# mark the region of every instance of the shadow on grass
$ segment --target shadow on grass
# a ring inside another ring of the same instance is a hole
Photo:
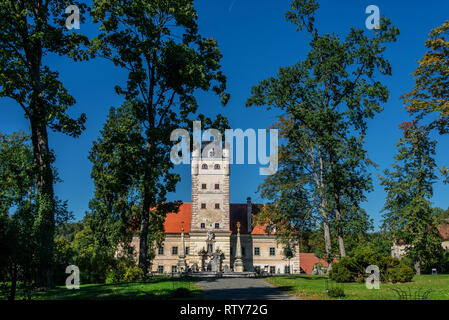
[[[36,293],[32,299],[47,300],[127,300],[131,299],[136,300],[152,300],[175,299],[201,299],[201,292],[193,285],[194,279],[185,277],[181,278],[162,277],[160,278],[151,278],[147,281],[137,282],[115,283],[107,284],[91,284],[83,285],[77,290],[69,290],[64,287],[60,287],[40,293]]]

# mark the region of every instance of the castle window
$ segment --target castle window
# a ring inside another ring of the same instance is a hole
[[[159,273],[163,273],[164,271],[164,266],[163,265],[159,265],[157,271]]]
[[[220,227],[219,228],[219,223],[215,223],[215,229],[219,229]]]
[[[256,256],[260,256],[260,248],[259,247],[255,247],[254,250],[254,255]]]
[[[231,246],[230,251],[231,256],[235,255],[234,254],[234,248],[232,247]]]
[[[290,266],[286,265],[284,267],[284,273],[286,274],[290,274]]]
[[[275,274],[275,266],[270,266],[270,274]]]
[[[158,254],[160,255],[164,255],[164,247],[160,246],[158,248]]]
[[[172,267],[172,273],[176,273],[177,271],[177,267],[178,266],[174,265]]]
[[[208,169],[208,165],[204,163],[203,165],[202,163],[202,169]]]
[[[175,246],[173,247],[172,248],[172,255],[177,255],[178,253],[178,248],[179,247]]]
[[[219,190],[219,184],[215,184],[215,190]]]
[[[271,247],[269,252],[270,254],[270,256],[275,256],[275,248],[273,247]]]
[[[206,189],[207,188],[206,184],[202,184],[202,189]]]
[[[220,168],[220,164],[215,164],[214,167],[214,169],[219,170]]]
[[[201,209],[206,209],[206,203],[201,203]]]
[[[205,227],[205,223],[201,223],[201,229],[204,229]]]
[[[185,254],[188,255],[190,254],[190,249],[191,248],[187,247],[185,249]]]
[[[245,247],[242,246],[241,249],[242,256],[245,256]]]
[[[220,209],[220,204],[218,203],[215,204],[215,209]]]

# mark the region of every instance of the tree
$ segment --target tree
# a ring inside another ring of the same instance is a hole
[[[384,206],[383,226],[397,244],[405,246],[407,256],[411,258],[419,275],[422,266],[436,264],[441,256],[443,250],[441,245],[442,239],[437,228],[438,224],[434,216],[430,200],[433,194],[433,185],[436,179],[435,172],[436,164],[434,158],[436,141],[431,141],[428,135],[428,131],[422,126],[418,126],[416,122],[409,122],[401,125],[404,135],[397,144],[398,151],[392,171],[385,170],[384,176],[379,176],[387,194],[386,202]]]
[[[0,133],[0,216],[0,240],[1,245],[0,256],[1,281],[11,283],[7,298],[14,301],[17,288],[17,283],[21,280],[26,283],[32,281],[32,274],[36,245],[35,240],[32,235],[35,219],[34,185],[35,186],[32,149],[29,143],[29,138],[23,131],[9,136]]]
[[[445,38],[449,35],[449,21],[446,21],[444,24],[430,32],[428,41],[426,40],[425,45],[428,50],[419,62],[419,65],[413,74],[415,82],[413,90],[403,96],[404,103],[408,112],[417,116],[417,119],[422,119],[426,116],[432,113],[437,113],[439,118],[431,122],[429,128],[438,128],[441,133],[447,133],[449,128],[449,66],[447,62],[449,59],[449,40]]]
[[[38,271],[41,266],[40,261],[39,241],[41,240],[35,230],[38,226],[37,222],[39,218],[36,188],[35,166],[33,160],[33,151],[29,135],[21,131],[10,135],[0,134],[0,257],[1,281],[12,284],[7,291],[9,299],[14,300],[19,280],[23,289],[27,291],[32,286],[39,284]],[[55,198],[55,223],[57,228],[73,217],[67,209],[67,202]],[[57,172],[52,167],[54,177],[57,181]]]
[[[319,6],[315,0],[294,0],[286,16],[287,20],[297,25],[299,31],[304,29],[311,35],[310,50],[305,59],[293,66],[280,68],[277,76],[262,81],[252,89],[252,95],[247,102],[247,106],[261,106],[276,107],[286,113],[285,120],[281,119],[285,145],[280,148],[279,169],[275,175],[266,179],[264,189],[273,188],[278,194],[283,194],[291,201],[301,202],[298,210],[306,211],[308,219],[314,218],[321,227],[324,233],[326,258],[330,264],[333,258],[330,223],[333,219],[339,242],[340,256],[346,256],[343,237],[345,218],[343,214],[364,200],[364,193],[371,189],[371,179],[365,168],[370,164],[363,146],[363,139],[366,133],[368,119],[372,118],[382,110],[381,103],[387,102],[388,90],[380,81],[376,80],[377,75],[391,75],[391,66],[384,57],[385,43],[396,41],[399,30],[391,25],[388,19],[383,18],[379,29],[375,30],[372,36],[365,34],[365,31],[352,28],[344,39],[334,34],[320,35],[315,25],[315,13]],[[295,192],[300,194],[295,200],[287,195]],[[279,196],[275,202],[279,204]]]
[[[93,2],[92,15],[95,22],[99,22],[101,33],[94,41],[94,50],[102,56],[128,71],[127,87],[116,86],[116,92],[126,98],[122,109],[117,111],[133,119],[133,123],[141,136],[137,141],[132,144],[136,148],[131,151],[138,159],[133,166],[127,187],[136,191],[138,202],[134,203],[140,210],[138,217],[140,224],[139,264],[146,275],[148,271],[149,254],[153,248],[152,235],[162,231],[163,223],[166,213],[175,210],[180,203],[167,203],[166,193],[173,191],[180,178],[172,172],[173,164],[170,160],[170,149],[172,145],[169,134],[175,129],[188,126],[192,119],[188,118],[197,111],[198,107],[194,94],[196,90],[212,91],[220,97],[224,105],[230,97],[225,93],[226,79],[220,69],[221,54],[214,39],[204,38],[198,33],[197,16],[192,0],[160,1],[141,0],[124,2],[120,1],[97,0]],[[114,156],[120,157],[118,150],[110,149]],[[222,124],[224,120],[220,115],[217,120]]]
[[[64,17],[67,2],[62,0],[3,0],[0,4],[0,97],[7,97],[13,99],[23,110],[26,118],[30,121],[33,156],[35,167],[38,217],[36,221],[36,232],[39,239],[40,283],[52,284],[52,270],[55,203],[53,185],[54,178],[51,166],[54,157],[48,143],[48,129],[64,133],[74,137],[78,136],[84,128],[85,114],[81,115],[78,119],[73,119],[68,116],[67,109],[75,103],[75,99],[68,93],[59,79],[58,72],[52,70],[44,63],[44,57],[49,54],[66,55],[76,60],[88,57],[80,50],[82,45],[89,43],[85,37],[74,32],[69,32],[65,25],[66,16]],[[77,4],[83,14],[85,6],[75,2],[71,4]]]
[[[449,59],[449,39],[447,39],[449,32],[449,20],[430,32],[428,41],[426,40],[425,45],[428,50],[419,62],[419,65],[413,74],[415,82],[413,89],[408,93],[402,96],[406,109],[409,113],[415,116],[417,121],[421,121],[430,115],[438,115],[438,119],[434,117],[426,126],[429,130],[438,129],[440,134],[445,134],[449,132],[449,66],[447,62]],[[449,182],[449,168],[444,167],[439,170],[445,177],[445,182]]]

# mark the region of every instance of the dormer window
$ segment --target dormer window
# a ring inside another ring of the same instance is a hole
[[[220,168],[220,164],[215,164],[214,167],[215,170],[219,170]]]
[[[206,203],[201,203],[201,209],[206,209]]]
[[[218,203],[215,204],[215,209],[220,209],[220,204]]]
[[[208,169],[208,165],[205,163],[202,164],[202,169]]]

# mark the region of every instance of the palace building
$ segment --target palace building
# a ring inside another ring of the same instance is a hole
[[[227,150],[223,150],[222,154],[216,154],[212,148],[208,153],[208,157],[200,157],[198,151],[193,153],[191,164],[192,202],[182,204],[177,213],[168,213],[164,225],[166,236],[163,245],[156,249],[156,255],[152,262],[151,272],[156,273],[167,273],[188,271],[199,272],[257,272],[262,271],[273,274],[284,273],[300,273],[298,253],[290,261],[284,257],[284,247],[276,241],[275,227],[268,231],[266,226],[256,225],[252,223],[254,216],[258,214],[260,206],[252,203],[250,198],[243,204],[233,204],[229,202],[230,196],[230,160]],[[138,249],[138,237],[133,239],[134,248]]]

